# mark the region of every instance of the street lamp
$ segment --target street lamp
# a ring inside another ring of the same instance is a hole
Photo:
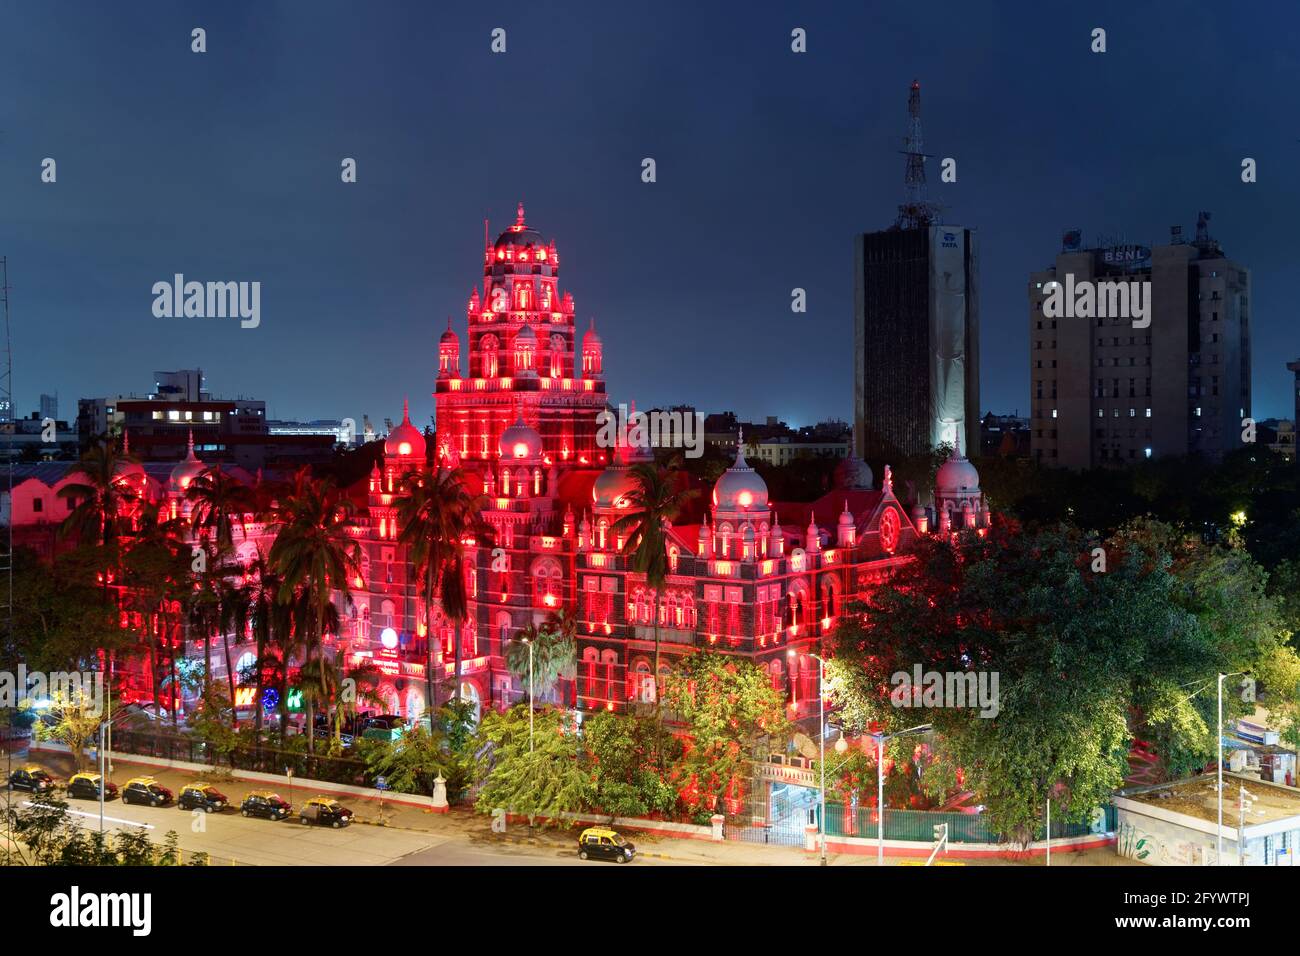
[[[878,797],[877,801],[878,819],[878,866],[883,866],[884,846],[884,814],[883,783],[884,779],[883,768],[883,748],[885,741],[890,740],[917,733],[924,733],[932,730],[932,724],[924,724],[891,734],[870,734],[877,741],[877,757]]]
[[[1217,734],[1216,738],[1217,756],[1216,764],[1217,780],[1217,834],[1216,865],[1222,865],[1223,845],[1223,692],[1223,681],[1227,677],[1240,675],[1244,672],[1234,672],[1230,674],[1218,673],[1217,678]]]
[[[528,647],[529,691],[529,732],[530,754],[534,748],[533,734],[534,726],[534,693],[533,670],[533,643],[530,637],[521,637],[517,639]]]

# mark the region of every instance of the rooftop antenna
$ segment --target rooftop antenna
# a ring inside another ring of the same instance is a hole
[[[913,229],[928,226],[938,217],[938,206],[929,201],[924,168],[924,163],[928,156],[924,153],[921,126],[921,97],[919,80],[914,79],[910,87],[908,101],[908,132],[904,141],[905,149],[901,151],[907,157],[905,169],[905,201],[899,208],[896,229]]]

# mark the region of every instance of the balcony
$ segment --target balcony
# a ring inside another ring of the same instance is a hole
[[[672,628],[662,625],[658,630],[658,638],[661,643],[667,643],[689,645],[693,645],[695,640],[695,632],[687,629]],[[634,629],[634,639],[644,641],[653,642],[655,638],[655,629],[647,625],[636,625]]]

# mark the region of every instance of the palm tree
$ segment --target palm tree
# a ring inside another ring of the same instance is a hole
[[[292,607],[279,600],[282,580],[260,551],[246,569],[248,601],[256,650],[255,726],[257,739],[261,739],[265,670],[272,648],[279,649],[280,655],[276,660],[276,682],[278,691],[283,699],[285,676],[292,630]],[[287,714],[282,709],[280,732],[283,739]]]
[[[348,540],[348,523],[355,509],[351,501],[341,495],[331,479],[313,480],[306,468],[295,477],[292,490],[280,503],[275,516],[276,536],[268,557],[269,564],[282,579],[277,600],[294,608],[294,632],[303,665],[317,656],[323,634],[338,627],[338,610],[332,600],[336,591],[345,602],[350,596],[351,579],[360,571],[360,548],[357,542]],[[308,751],[314,751],[313,731],[314,713],[311,700],[307,700]]]
[[[643,575],[653,594],[655,713],[659,713],[660,689],[658,685],[660,660],[659,619],[659,597],[669,570],[667,551],[667,529],[689,501],[698,494],[698,490],[682,487],[684,482],[679,460],[675,458],[664,468],[652,462],[642,462],[630,469],[635,487],[625,495],[628,511],[614,522],[611,529],[615,535],[626,536],[622,552],[629,560],[630,570]]]
[[[109,439],[102,437],[90,446],[72,471],[83,480],[66,484],[56,493],[60,499],[73,499],[75,505],[59,527],[60,536],[75,532],[86,542],[101,544],[111,552],[122,530],[124,507],[139,498],[139,491],[123,474],[123,467],[137,460],[124,452],[119,454]]]
[[[461,627],[468,617],[468,597],[465,578],[464,551],[469,539],[481,543],[490,536],[490,529],[480,516],[487,502],[486,496],[472,494],[467,487],[467,477],[460,469],[432,468],[425,467],[406,473],[401,482],[402,497],[398,501],[399,542],[409,546],[420,598],[423,602],[428,643],[427,683],[429,707],[434,708],[433,659],[434,632],[433,627],[434,606],[440,607],[442,615],[452,624],[455,662],[451,700],[459,700],[462,663]]]
[[[208,567],[212,569],[213,578],[205,588],[211,595],[210,603],[215,613],[203,623],[215,625],[221,632],[231,703],[231,729],[237,724],[235,701],[235,680],[231,665],[229,626],[238,626],[241,632],[247,621],[246,613],[228,613],[224,602],[226,598],[237,599],[239,591],[229,586],[227,579],[226,556],[234,548],[234,527],[239,526],[242,538],[247,536],[245,516],[255,510],[255,498],[251,489],[226,474],[218,464],[209,467],[196,476],[185,490],[185,496],[192,506],[190,521],[192,528],[200,538],[200,546],[207,550],[210,541],[213,545],[208,555]],[[205,627],[205,655],[209,653],[211,627]],[[211,657],[205,656],[205,697],[208,684],[206,666]]]
[[[219,548],[233,548],[233,532],[236,525],[240,528],[242,538],[247,534],[245,516],[255,511],[254,491],[224,472],[218,464],[206,469],[193,480],[185,492],[185,497],[192,504],[191,525],[195,531],[212,537]]]
[[[538,696],[538,688],[543,699],[552,703],[557,683],[561,678],[572,679],[576,663],[576,620],[561,608],[540,625],[530,624],[520,630],[506,650],[506,663],[512,675],[522,681],[528,681],[530,677],[530,646],[531,650],[531,677],[534,688],[534,696]]]

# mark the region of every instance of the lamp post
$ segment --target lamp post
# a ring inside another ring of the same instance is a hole
[[[1216,865],[1222,865],[1223,847],[1223,691],[1223,682],[1226,677],[1237,676],[1244,672],[1234,672],[1230,674],[1218,673],[1217,678],[1217,734],[1216,738],[1217,758],[1216,762],[1217,784],[1217,832]]]
[[[877,799],[878,821],[878,843],[877,866],[883,866],[884,848],[884,814],[883,783],[884,779],[883,770],[883,746],[886,741],[917,733],[924,733],[932,730],[932,724],[923,724],[891,734],[870,734],[877,740],[877,765],[878,787]]]
[[[529,692],[529,734],[530,754],[534,749],[533,733],[534,729],[534,696],[533,663],[533,643],[531,637],[518,637],[517,639],[528,647],[528,666],[529,676],[528,680]]]

